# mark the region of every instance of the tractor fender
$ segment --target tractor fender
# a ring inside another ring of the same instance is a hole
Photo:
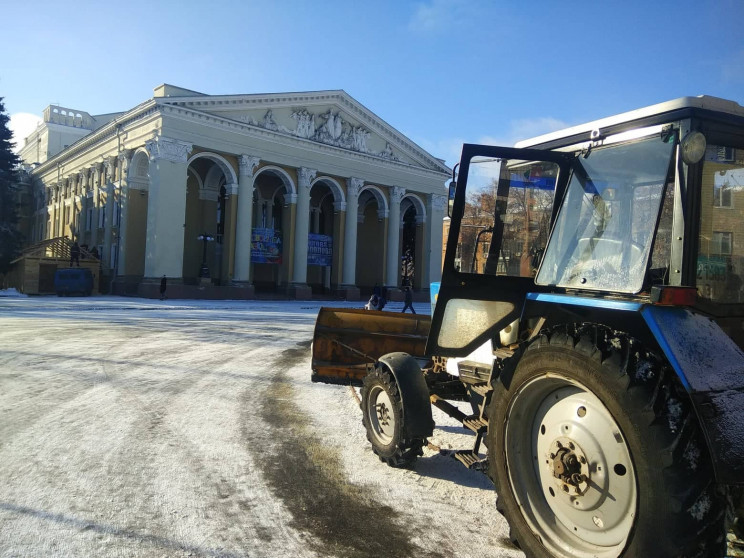
[[[434,427],[428,388],[422,371],[416,359],[407,353],[396,352],[384,355],[378,360],[379,364],[387,368],[395,378],[403,405],[403,417],[408,436],[426,438],[432,435]]]
[[[744,484],[744,353],[720,327],[714,320],[685,308],[644,305],[641,314],[663,352],[690,396],[696,413],[701,424],[712,459],[717,482],[725,484]]]

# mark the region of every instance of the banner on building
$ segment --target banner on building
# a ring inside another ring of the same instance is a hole
[[[282,264],[282,235],[280,230],[269,228],[253,228],[251,242],[251,261],[255,263],[259,263]]]
[[[308,265],[331,266],[333,251],[333,238],[330,236],[310,233],[308,236]]]

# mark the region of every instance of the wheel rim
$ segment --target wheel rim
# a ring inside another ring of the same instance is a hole
[[[637,483],[631,456],[625,438],[611,413],[594,394],[582,385],[566,378],[547,375],[532,380],[519,389],[510,405],[505,426],[505,451],[511,489],[530,528],[553,554],[573,557],[596,556],[616,558],[622,553],[634,523],[637,503]]]
[[[372,434],[381,445],[389,445],[393,440],[395,429],[395,415],[391,398],[385,390],[380,386],[374,386],[370,392],[368,408],[368,415]]]

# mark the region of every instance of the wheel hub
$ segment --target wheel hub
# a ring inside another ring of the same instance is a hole
[[[390,410],[384,402],[376,403],[376,410],[378,421],[381,426],[388,426],[390,422]]]
[[[383,444],[388,444],[392,441],[396,428],[396,420],[394,407],[389,395],[384,389],[377,387],[370,395],[367,411],[370,422],[372,432],[379,442]]]
[[[585,493],[589,485],[590,477],[590,470],[586,456],[578,444],[570,438],[564,437],[558,437],[551,443],[548,459],[548,465],[559,489],[566,493],[573,495],[581,495]]]

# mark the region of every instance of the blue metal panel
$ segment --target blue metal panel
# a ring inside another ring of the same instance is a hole
[[[540,302],[569,305],[615,310],[635,312],[639,311],[643,305],[638,302],[602,299],[589,297],[548,293],[527,293],[527,299]]]
[[[641,313],[664,353],[690,395],[705,436],[711,454],[717,481],[726,484],[744,484],[744,353],[721,329],[715,321],[685,308],[650,306],[644,306]]]
[[[693,392],[708,392],[744,388],[744,353],[712,319],[685,308],[646,305],[641,313],[663,351],[688,391]]]

